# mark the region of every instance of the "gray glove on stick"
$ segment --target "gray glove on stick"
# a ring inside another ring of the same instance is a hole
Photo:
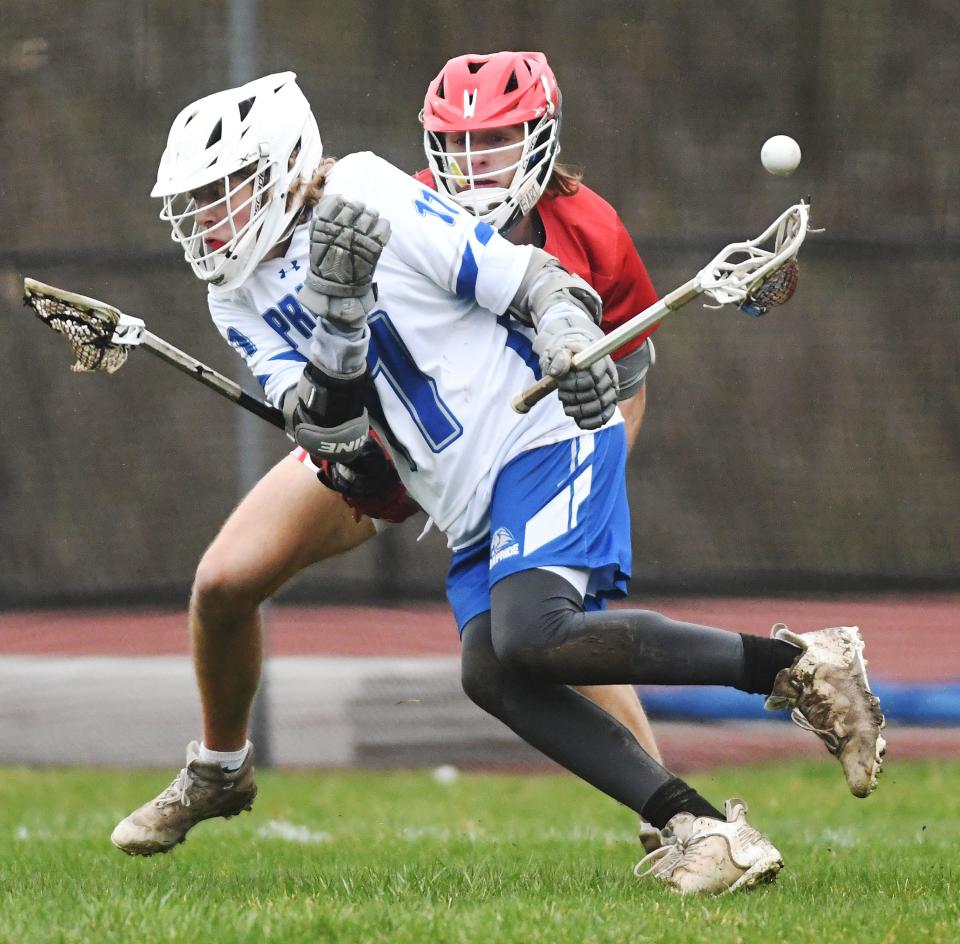
[[[533,343],[533,349],[540,357],[540,365],[543,373],[558,378],[558,395],[565,412],[584,430],[600,429],[613,415],[616,409],[618,390],[618,377],[616,368],[610,356],[605,356],[588,368],[581,370],[571,370],[573,356],[604,335],[603,330],[581,312],[574,310],[544,318]]]

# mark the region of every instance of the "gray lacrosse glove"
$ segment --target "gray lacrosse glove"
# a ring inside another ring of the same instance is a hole
[[[375,211],[356,201],[349,201],[335,193],[322,198],[314,209],[310,230],[310,269],[298,297],[299,301],[318,317],[325,318],[343,331],[355,331],[361,328],[375,301],[373,281],[374,272],[381,253],[390,235],[390,224]]]
[[[581,370],[571,370],[572,356],[604,336],[603,330],[579,311],[554,316],[541,325],[533,343],[533,349],[540,357],[540,365],[544,374],[558,378],[558,395],[565,412],[584,430],[598,430],[615,414],[618,394],[618,377],[616,368],[610,356],[603,357],[588,368]]]

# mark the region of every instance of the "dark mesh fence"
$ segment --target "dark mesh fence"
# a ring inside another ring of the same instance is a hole
[[[956,586],[960,480],[957,278],[960,213],[957,11],[947,4],[803,3],[676,4],[529,2],[451,8],[447,3],[254,3],[186,6],[173,0],[90,0],[82,5],[40,0],[6,5],[0,25],[3,236],[0,248],[2,451],[0,455],[0,606],[184,599],[199,554],[238,499],[243,462],[265,469],[287,450],[285,438],[267,427],[252,456],[235,408],[140,352],[115,377],[71,375],[68,347],[19,306],[24,275],[103,299],[145,319],[152,331],[247,384],[242,363],[223,344],[206,315],[203,289],[179,259],[148,195],[170,122],[184,104],[229,82],[287,68],[297,70],[332,155],[370,148],[411,171],[423,165],[417,114],[427,82],[450,55],[501,48],[543,48],[564,90],[563,159],[584,164],[588,183],[617,205],[661,291],[685,281],[728,241],[754,235],[799,195],[813,195],[815,223],[827,228],[803,249],[800,290],[788,307],[756,322],[734,312],[687,309],[660,332],[647,423],[629,470],[639,586],[684,591]],[[303,576],[285,594],[302,599],[369,598],[439,595],[446,553],[434,534],[415,546],[417,527],[406,527]],[[759,168],[761,142],[778,131],[798,137],[805,161],[790,179],[773,179]]]

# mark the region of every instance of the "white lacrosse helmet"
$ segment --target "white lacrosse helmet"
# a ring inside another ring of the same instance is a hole
[[[502,52],[486,55],[466,55],[451,59],[429,85],[420,119],[424,128],[424,148],[437,189],[492,226],[504,232],[532,210],[548,184],[559,149],[561,98],[557,82],[543,52]],[[478,186],[473,163],[479,155],[514,149],[515,145],[481,151],[471,146],[472,132],[522,125],[524,133],[519,159],[504,170],[513,170],[513,178],[507,187]],[[454,151],[445,145],[444,134],[464,134],[464,148]]]
[[[272,248],[285,239],[295,226],[301,211],[300,199],[287,199],[299,181],[309,181],[322,161],[323,151],[317,123],[292,71],[265,76],[240,87],[212,94],[184,108],[172,125],[151,196],[164,199],[160,218],[171,223],[173,240],[181,246],[194,274],[220,292],[237,288]],[[203,211],[222,206],[223,222],[229,225],[230,238],[221,245],[206,245],[197,217]],[[212,186],[214,200],[198,207],[196,191]]]

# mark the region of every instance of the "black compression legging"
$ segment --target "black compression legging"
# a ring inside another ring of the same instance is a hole
[[[591,701],[566,685],[544,682],[506,668],[497,657],[492,646],[490,611],[470,620],[465,628],[462,640],[462,682],[464,690],[473,702],[504,723],[532,746],[597,788],[640,814],[652,794],[674,776],[649,756],[625,727]]]
[[[640,813],[653,794],[674,776],[651,758],[624,726],[568,685],[618,684],[722,684],[754,691],[770,691],[768,683],[776,669],[790,664],[797,649],[775,640],[756,640],[754,658],[745,657],[744,640],[736,633],[675,621],[654,612],[625,610],[583,613],[578,594],[566,580],[551,572],[531,570],[503,579],[492,590],[492,610],[469,621],[463,632],[462,684],[472,701],[505,723],[528,743],[604,792]]]
[[[777,640],[743,637],[738,633],[677,621],[652,611],[618,609],[584,613],[579,595],[568,581],[554,573],[542,570],[528,570],[510,576],[496,583],[491,592],[492,612],[491,642],[498,659],[507,668],[537,679],[573,685],[602,685],[606,684],[723,685],[754,692],[770,692],[773,675],[768,671],[752,671],[757,658],[764,664],[760,668],[777,670],[790,664],[798,653],[795,647]]]

